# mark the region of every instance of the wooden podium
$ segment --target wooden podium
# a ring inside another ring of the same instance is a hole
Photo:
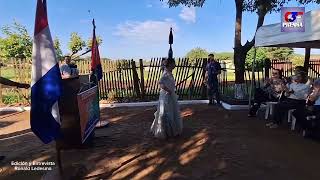
[[[65,149],[71,149],[84,148],[93,143],[94,132],[93,131],[91,137],[87,139],[86,143],[82,143],[81,134],[80,120],[77,96],[81,88],[80,80],[79,77],[64,79],[62,81],[63,92],[59,102],[59,108],[61,123],[61,127],[62,137],[56,140],[56,145],[58,150]]]

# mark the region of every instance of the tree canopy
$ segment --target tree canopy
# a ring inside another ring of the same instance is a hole
[[[55,36],[54,42],[54,46],[56,53],[56,57],[57,55],[58,60],[61,60],[63,56],[63,54],[61,48],[60,41],[57,36],[56,38]]]
[[[238,5],[241,5],[243,11],[254,12],[258,10],[260,11],[262,10],[267,12],[272,11],[279,11],[281,7],[285,4],[291,0],[235,0],[236,3],[241,3]],[[175,7],[181,4],[189,7],[202,7],[206,1],[207,0],[168,0],[168,3],[169,7]],[[320,0],[299,0],[301,4],[302,2],[304,3],[315,2],[320,1]],[[164,0],[160,0],[162,1]]]
[[[288,59],[292,58],[292,56],[294,52],[293,48],[282,48],[276,47],[272,47],[270,48],[266,48],[268,58],[271,59],[285,60]]]
[[[215,58],[221,60],[232,60],[234,55],[232,52],[223,52],[221,53],[215,53]]]
[[[5,37],[0,37],[0,57],[6,59],[14,57],[19,58],[30,58],[32,54],[32,40],[27,31],[26,27],[22,25],[15,21],[12,25],[8,25],[1,27],[1,31],[4,36]]]
[[[87,48],[90,49],[92,48],[92,38],[89,38],[86,43]],[[96,36],[96,38],[99,46],[100,45],[101,45],[103,41],[101,37],[100,36]]]
[[[273,47],[269,48],[257,48],[256,57],[256,68],[258,69],[260,69],[264,66],[264,62],[267,58],[271,60],[289,60],[298,59],[294,56],[294,52],[292,48],[286,48]],[[246,61],[245,64],[246,68],[250,69],[252,68],[252,64],[254,57],[254,48],[252,48],[248,53],[246,57]]]
[[[75,32],[74,32],[72,33],[71,34],[70,40],[68,46],[68,47],[72,54],[71,55],[77,54],[79,52],[86,46],[86,43],[83,39],[82,41],[82,37]]]
[[[257,29],[263,25],[266,14],[274,12],[279,12],[284,5],[292,0],[234,0],[235,4],[236,11],[235,24],[234,47],[234,62],[236,69],[235,73],[236,77],[235,82],[237,84],[244,84],[244,76],[247,54],[254,45],[255,40],[255,36],[249,41],[242,45],[242,26],[243,12],[247,12],[256,13],[258,16],[258,20],[255,29]],[[168,0],[168,6],[173,7],[180,5],[184,5],[189,7],[193,6],[194,7],[201,7],[205,4],[206,0]],[[316,3],[320,3],[320,0],[297,0],[297,2],[301,4]],[[241,95],[234,95],[239,97]]]
[[[199,47],[196,48],[192,49],[186,54],[187,59],[188,58],[190,59],[188,60],[192,63],[195,63],[197,59],[206,58],[208,57],[209,53],[206,49],[203,49]]]
[[[256,65],[255,63],[256,70],[260,70],[264,67],[264,63],[266,59],[267,57],[268,59],[267,52],[266,48],[257,48],[256,51]],[[247,54],[245,63],[245,67],[250,70],[252,69],[252,64],[254,60],[254,48],[252,48]]]

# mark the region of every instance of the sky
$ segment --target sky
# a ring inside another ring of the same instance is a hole
[[[96,24],[96,34],[102,37],[103,41],[102,45],[99,47],[101,56],[116,59],[136,59],[140,58],[147,59],[153,57],[163,57],[167,55],[168,49],[168,36],[170,27],[174,28],[174,41],[173,48],[175,57],[183,57],[191,49],[197,47],[203,48],[210,52],[233,52],[235,17],[235,5],[233,0],[207,0],[202,8],[190,8],[181,6],[169,8],[167,4],[158,0],[47,0],[49,25],[51,31],[52,37],[59,37],[61,44],[61,48],[64,54],[69,53],[68,46],[71,32],[78,32],[85,41],[92,37],[92,18],[95,18]],[[36,2],[36,0],[0,0],[0,27],[5,25],[12,24],[14,20],[26,26],[29,33],[33,36]],[[242,38],[243,43],[253,38],[257,21],[257,14],[245,12],[243,17]],[[264,24],[280,23],[280,13],[267,14]],[[314,9],[318,9],[319,5],[314,4],[306,5],[306,12]],[[296,2],[285,5],[293,7],[298,6]],[[297,53],[303,54],[304,49],[296,49]],[[320,50],[312,50],[312,53],[320,54]]]

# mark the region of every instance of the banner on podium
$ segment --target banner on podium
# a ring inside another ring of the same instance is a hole
[[[89,136],[93,131],[96,125],[100,118],[100,111],[98,97],[97,90],[97,86],[95,86],[85,91],[78,94],[77,96],[80,119],[80,120],[82,142],[83,144]]]

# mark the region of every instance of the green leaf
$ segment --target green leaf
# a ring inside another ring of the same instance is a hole
[[[85,41],[83,41],[80,35],[77,34],[79,33],[74,32],[72,33],[71,34],[70,41],[68,45],[69,50],[71,51],[72,55],[76,54],[83,49],[86,45]]]
[[[12,25],[6,25],[2,27],[1,26],[1,31],[4,36],[5,37],[0,38],[0,57],[6,59],[13,58],[11,57],[26,58],[31,58],[32,52],[32,40],[27,31],[26,27],[22,25],[15,21]]]

